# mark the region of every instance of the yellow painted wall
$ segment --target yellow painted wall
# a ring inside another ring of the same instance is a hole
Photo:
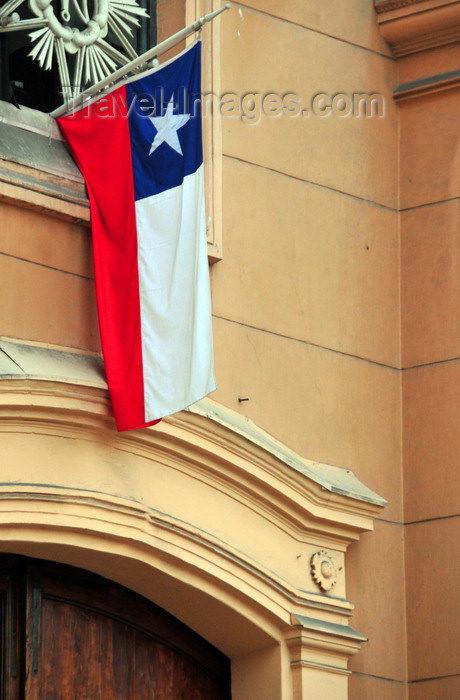
[[[460,693],[457,630],[452,622],[458,615],[458,490],[460,353],[458,203],[460,183],[457,88],[395,102],[391,94],[397,85],[458,68],[459,47],[450,45],[396,59],[380,33],[372,1],[250,0],[226,13],[214,38],[221,74],[214,79],[220,95],[294,95],[309,112],[315,94],[379,93],[385,105],[383,117],[263,115],[257,120],[235,115],[220,118],[222,153],[213,165],[221,174],[223,259],[211,267],[217,390],[212,399],[249,419],[304,457],[351,469],[366,485],[389,500],[374,529],[350,546],[347,556],[347,597],[356,605],[352,624],[370,639],[351,663],[350,700],[455,700]],[[9,198],[0,205],[0,335],[94,354],[99,350],[88,225],[21,206]]]
[[[42,343],[98,352],[99,348],[99,338],[95,305],[94,282],[90,249],[90,232],[88,227],[65,221],[31,209],[24,209],[6,202],[0,208],[0,275],[3,290],[0,299],[1,335],[14,338],[21,338]]]
[[[402,431],[399,263],[399,117],[391,92],[397,83],[396,64],[379,33],[371,2],[338,3],[310,2],[273,3],[261,0],[231,11],[222,24],[222,87],[224,92],[296,94],[307,109],[316,93],[381,93],[385,103],[385,116],[379,118],[327,116],[263,117],[254,126],[237,118],[223,117],[223,259],[211,271],[218,385],[215,399],[244,414],[305,456],[350,468],[368,485],[390,501],[373,533],[365,536],[348,551],[347,594],[356,606],[353,624],[370,638],[350,665],[359,674],[350,680],[350,697],[356,700],[405,697],[405,590],[401,456]]]
[[[460,531],[460,504],[458,468],[460,450],[459,423],[460,384],[459,251],[460,143],[457,115],[460,107],[460,91],[457,86],[450,89],[401,101],[401,207],[404,211],[401,220],[402,337],[404,438],[403,443],[406,538],[406,553],[408,648],[408,678],[412,682],[410,700],[430,698],[456,698],[460,693],[460,675],[457,631],[452,623],[460,614],[458,547]],[[426,59],[421,65],[428,76],[433,70]],[[444,70],[453,68],[449,54],[444,61]]]

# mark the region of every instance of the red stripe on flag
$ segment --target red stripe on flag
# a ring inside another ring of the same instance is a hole
[[[105,112],[97,102],[57,121],[64,134],[87,184],[91,210],[92,236],[98,312],[102,347],[107,377],[118,430],[136,429],[158,422],[145,423],[143,373],[136,228],[131,151],[128,119],[115,108]],[[126,90],[124,86],[114,91],[121,103],[126,104]]]

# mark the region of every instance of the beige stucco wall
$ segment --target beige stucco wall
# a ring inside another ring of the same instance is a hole
[[[305,456],[350,468],[390,501],[373,533],[351,547],[347,592],[356,607],[354,622],[371,638],[350,664],[359,674],[351,678],[350,698],[404,697],[405,663],[405,595],[401,453],[401,413],[398,179],[399,119],[390,91],[397,85],[396,65],[379,33],[370,3],[287,3],[250,2],[224,19],[222,31],[222,84],[226,92],[296,93],[307,108],[316,93],[380,93],[385,99],[385,117],[379,118],[327,116],[262,118],[254,127],[237,119],[223,118],[224,259],[211,271],[219,385],[215,399],[246,415]],[[238,397],[250,399],[238,406]]]
[[[363,483],[389,501],[384,511],[375,508],[376,525],[348,547],[341,593],[356,606],[351,624],[370,639],[351,662],[350,700],[454,700],[460,692],[455,618],[458,614],[458,490],[455,485],[458,456],[459,259],[458,254],[458,88],[392,99],[396,86],[458,69],[459,46],[450,44],[396,57],[380,32],[372,2],[248,0],[202,31],[213,70],[206,73],[206,88],[218,94],[295,94],[308,109],[315,94],[378,93],[384,99],[384,117],[263,116],[256,125],[232,115],[204,122],[208,161],[208,205],[220,260],[211,267],[217,388],[211,399],[235,414],[246,417],[302,457],[352,470]],[[19,163],[0,171],[0,299],[1,337],[67,350],[91,358],[99,352],[87,210],[78,173],[68,173],[70,191],[58,192],[59,176],[48,171],[45,182],[25,189],[17,184],[30,178],[29,164]],[[260,610],[256,605],[233,616],[216,601],[226,634],[236,624],[234,658],[236,698],[257,700],[265,667],[282,669],[269,679],[274,698],[291,699],[292,688],[287,647],[264,646],[265,634],[279,643],[289,625],[287,601],[275,624],[266,611],[247,656],[237,644],[253,627],[235,621]],[[253,544],[252,556],[278,568],[293,586],[304,587],[294,556],[277,526],[268,521]],[[100,465],[113,458],[109,407],[101,384],[105,432],[96,473],[100,489],[106,477]],[[228,523],[225,536],[236,551],[244,545],[245,525],[235,531]],[[21,441],[9,447],[9,464],[20,481],[27,476],[18,470]],[[299,698],[329,682],[317,668],[310,689],[299,682]],[[220,3],[188,3],[187,13],[201,14]],[[328,698],[343,698],[344,680],[333,679]],[[72,471],[63,461],[62,481],[78,489]],[[108,563],[103,573],[120,575],[122,559]],[[207,527],[217,529],[212,507],[203,514]],[[27,446],[31,475],[36,447],[32,440]],[[199,504],[209,502],[200,485],[195,494]],[[180,498],[163,506],[179,511]],[[117,486],[127,498],[134,493],[130,487]],[[355,536],[341,542],[341,556]],[[95,445],[87,441],[87,454],[95,456]],[[135,486],[140,490],[151,483],[147,477]],[[205,625],[201,631],[222,646]],[[80,565],[83,558],[73,553],[71,560]],[[130,482],[128,465],[122,475]],[[188,577],[184,568],[176,580]]]
[[[402,145],[401,158],[401,207],[404,211],[401,221],[401,267],[403,314],[403,411],[404,427],[403,456],[404,460],[406,541],[406,572],[408,584],[408,679],[413,682],[409,700],[443,697],[454,698],[460,693],[458,633],[453,622],[460,614],[458,546],[460,531],[460,502],[458,485],[459,437],[459,362],[460,350],[459,291],[459,231],[458,200],[460,193],[459,131],[453,118],[460,106],[460,89],[454,85],[449,89],[402,100],[400,104]],[[401,61],[401,73],[407,81],[438,72],[458,70],[459,45],[446,50],[438,49],[416,61],[407,59]],[[437,584],[439,572],[444,570],[442,584]]]

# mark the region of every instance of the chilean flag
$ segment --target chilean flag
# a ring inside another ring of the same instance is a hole
[[[199,41],[176,58],[153,70],[132,79],[93,102],[57,120],[86,182],[90,203],[97,303],[103,355],[117,427],[119,431],[146,427],[202,398],[216,388],[213,365],[210,290],[205,221],[200,103],[201,45]]]

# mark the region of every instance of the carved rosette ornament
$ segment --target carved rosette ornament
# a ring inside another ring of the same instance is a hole
[[[337,581],[339,570],[340,570],[333,556],[323,549],[311,556],[311,572],[314,580],[323,592],[328,592],[333,588]]]
[[[66,101],[81,91],[84,85],[96,83],[138,56],[128,39],[133,36],[132,27],[139,27],[138,17],[148,17],[146,10],[140,7],[135,0],[29,0],[29,8],[35,18],[22,19],[19,13],[14,11],[24,4],[24,0],[8,0],[0,9],[0,33],[23,30],[32,31],[29,35],[31,41],[32,49],[29,55],[38,62],[43,69],[50,70],[54,55],[57,59],[63,96]],[[60,7],[55,9],[54,4]]]

